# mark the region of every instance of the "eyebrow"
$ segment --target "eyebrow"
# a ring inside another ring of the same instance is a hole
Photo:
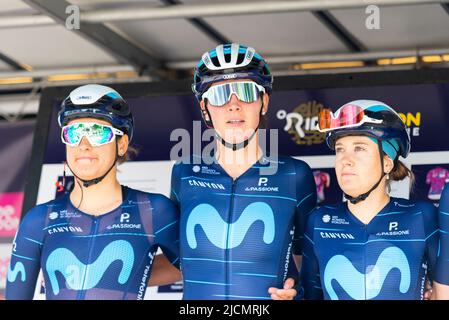
[[[361,141],[356,141],[351,144],[355,145],[368,145],[368,143]],[[340,142],[338,142],[334,145],[337,146],[341,146],[344,145]]]

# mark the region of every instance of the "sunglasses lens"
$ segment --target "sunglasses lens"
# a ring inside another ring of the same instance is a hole
[[[346,105],[341,109],[338,119],[339,117],[339,125],[342,126],[354,125],[360,123],[362,120],[364,115],[364,111],[360,107],[352,105]]]
[[[322,130],[328,129],[330,128],[331,120],[331,113],[330,109],[322,109],[319,114],[319,129]]]
[[[224,85],[212,86],[208,91],[208,100],[211,105],[216,106],[221,106],[227,103],[228,102],[231,95],[231,86],[228,84],[222,84]]]
[[[78,129],[77,130],[77,125],[73,124],[75,125],[65,126],[62,130],[62,136],[63,140],[66,144],[73,145],[77,145],[81,139],[83,137],[79,135],[80,133]]]
[[[319,117],[319,131],[327,131],[337,129],[343,127],[357,126],[362,123],[364,116],[364,111],[361,107],[349,104],[340,108],[336,113],[336,115],[332,113],[331,109],[324,109],[320,112]]]
[[[233,92],[235,93],[238,99],[243,102],[247,103],[251,103],[257,101],[259,97],[260,91],[255,82],[235,82],[231,83],[227,83],[210,87],[207,92],[203,95],[207,98],[209,103],[213,106],[222,106],[230,101]]]
[[[114,137],[111,127],[95,124],[89,130],[88,138],[92,146],[97,146],[102,145],[108,143],[112,141]]]
[[[240,82],[238,83],[233,83],[231,84],[235,93],[236,93],[239,100],[243,102],[250,103],[257,101],[259,97],[259,92],[257,87],[255,83],[251,82],[245,82],[247,83]]]
[[[76,123],[71,125],[64,127],[62,131],[62,136],[64,143],[71,145],[78,145],[82,138],[82,137],[86,136],[92,146],[99,146],[113,141],[115,136],[112,127],[94,123]]]

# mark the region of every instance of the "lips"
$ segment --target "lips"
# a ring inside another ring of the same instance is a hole
[[[353,173],[342,173],[341,176],[343,178],[349,178],[355,176],[357,176]]]
[[[85,163],[89,164],[93,162],[93,161],[97,159],[96,157],[79,157],[74,160],[78,163],[87,164]]]
[[[240,119],[233,119],[229,120],[225,123],[232,124],[240,124],[245,122],[244,120]]]

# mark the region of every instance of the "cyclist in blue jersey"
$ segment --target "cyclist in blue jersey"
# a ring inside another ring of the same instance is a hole
[[[133,135],[133,117],[126,101],[114,89],[99,85],[86,85],[73,90],[63,102],[58,116],[62,142],[66,144],[67,163],[75,178],[74,190],[57,199],[34,207],[24,216],[14,240],[11,261],[7,276],[6,299],[33,299],[38,275],[42,269],[45,286],[46,299],[143,299],[152,267],[153,258],[158,248],[162,249],[170,261],[177,266],[179,259],[179,212],[173,203],[164,195],[141,192],[119,184],[117,177],[117,164],[125,161],[128,155],[128,147]]]
[[[437,275],[435,278],[433,283],[434,299],[443,300],[449,300],[449,184],[446,184],[442,192],[439,204],[438,214],[439,218],[440,238],[440,243],[439,254],[437,260]]]
[[[259,145],[259,131],[268,108],[269,99],[272,89],[272,76],[264,59],[252,48],[237,44],[225,44],[205,53],[195,69],[194,81],[192,88],[199,102],[203,118],[207,126],[215,130],[216,153],[210,156],[194,155],[175,164],[172,173],[172,199],[177,202],[181,213],[180,232],[181,268],[184,284],[184,299],[292,299],[296,294],[293,279],[287,279],[290,256],[300,254],[303,228],[303,218],[316,204],[316,189],[312,172],[305,162],[288,157],[268,157]]]
[[[408,177],[413,182],[413,174],[398,158],[408,156],[410,148],[410,140],[404,123],[396,112],[385,103],[369,100],[357,100],[344,105],[334,113],[325,108],[319,115],[319,131],[326,132],[326,141],[329,147],[336,152],[335,169],[338,183],[348,201],[331,206],[325,206],[315,209],[308,218],[305,234],[301,280],[307,299],[422,299],[424,295],[426,281],[438,275],[435,268],[439,241],[437,214],[435,206],[430,203],[391,197],[387,191],[391,181],[398,181]]]

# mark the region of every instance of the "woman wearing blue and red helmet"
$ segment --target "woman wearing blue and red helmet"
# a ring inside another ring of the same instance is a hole
[[[338,183],[348,201],[315,209],[309,216],[305,233],[303,260],[301,279],[306,299],[355,299],[359,300],[380,299],[423,299],[426,281],[437,277],[436,264],[439,237],[436,209],[431,203],[410,201],[405,199],[390,197],[388,190],[391,181],[398,181],[408,177],[413,180],[412,172],[399,160],[399,156],[406,158],[410,150],[410,141],[405,125],[397,113],[385,103],[371,100],[357,100],[345,104],[334,113],[326,109],[319,114],[319,130],[326,133],[326,143],[336,153],[335,168]]]
[[[178,211],[171,201],[163,195],[146,193],[123,186],[117,181],[117,164],[126,160],[129,142],[132,138],[134,127],[132,114],[126,101],[112,88],[99,85],[86,85],[73,90],[63,102],[57,118],[61,127],[61,140],[66,146],[67,163],[75,178],[74,190],[57,199],[37,206],[30,210],[22,220],[14,241],[6,289],[6,299],[33,299],[38,275],[42,269],[45,285],[46,299],[143,299],[154,256],[159,246],[174,265],[178,263],[178,238],[179,222]]]
[[[180,246],[185,299],[292,299],[296,294],[293,278],[286,281],[290,257],[301,252],[303,217],[316,205],[316,190],[312,173],[308,165],[304,162],[287,157],[269,158],[259,144],[259,130],[263,125],[263,116],[267,112],[273,79],[266,62],[253,48],[235,44],[220,45],[205,53],[196,67],[192,89],[199,102],[203,118],[207,126],[213,129],[216,138],[214,156],[193,156],[189,159],[183,159],[174,166],[172,173],[172,199],[180,206],[181,216]],[[268,174],[272,168],[278,169]]]

